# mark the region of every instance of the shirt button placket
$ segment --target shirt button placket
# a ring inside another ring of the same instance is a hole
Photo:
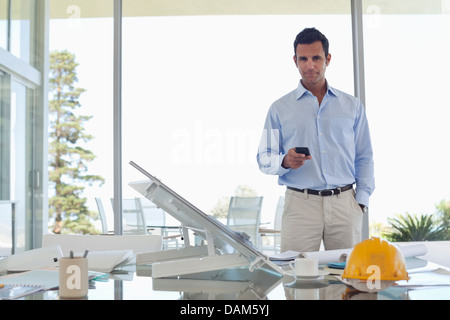
[[[318,111],[316,122],[317,124],[317,128],[319,147],[319,152],[321,168],[325,179],[327,180],[326,175],[327,177],[327,167],[325,143],[324,139],[324,135],[322,129],[322,124],[321,126],[322,121],[320,113],[323,108],[322,106]]]

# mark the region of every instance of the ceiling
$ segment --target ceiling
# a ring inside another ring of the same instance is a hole
[[[229,15],[272,14],[350,14],[350,0],[231,0],[123,0],[122,8],[123,16],[166,16],[189,15]],[[389,14],[439,14],[445,12],[450,4],[448,0],[382,0],[372,1],[363,1],[363,11],[372,14],[376,13]],[[103,17],[113,17],[114,0],[50,0],[50,19],[68,18],[75,15],[80,18]]]

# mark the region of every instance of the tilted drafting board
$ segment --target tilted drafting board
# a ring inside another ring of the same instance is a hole
[[[169,261],[155,261],[152,266],[152,276],[156,278],[184,274],[201,272],[236,267],[249,266],[250,270],[264,266],[283,276],[284,271],[256,249],[246,236],[233,230],[213,217],[204,213],[145,170],[131,160],[130,164],[146,176],[149,180],[129,182],[129,185],[145,197],[179,221],[185,228],[194,230],[195,234],[206,240],[207,248],[202,256],[191,258],[183,256],[183,249],[179,249],[176,253],[183,259],[182,269],[176,256]]]

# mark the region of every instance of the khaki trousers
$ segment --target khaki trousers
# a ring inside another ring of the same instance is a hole
[[[281,237],[281,252],[289,250],[304,252],[319,251],[322,239],[325,250],[331,250],[351,248],[361,241],[361,232],[363,212],[355,199],[355,191],[351,189],[338,195],[326,196],[313,195],[292,190],[286,188],[285,201],[285,205],[282,218]]]

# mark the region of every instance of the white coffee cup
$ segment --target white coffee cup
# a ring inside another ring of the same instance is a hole
[[[294,275],[299,276],[317,276],[318,274],[318,259],[316,258],[298,258],[289,263],[290,268],[294,271]]]
[[[83,257],[64,257],[59,259],[59,297],[64,298],[77,299],[86,297],[88,293],[89,282],[88,277],[88,259]]]

